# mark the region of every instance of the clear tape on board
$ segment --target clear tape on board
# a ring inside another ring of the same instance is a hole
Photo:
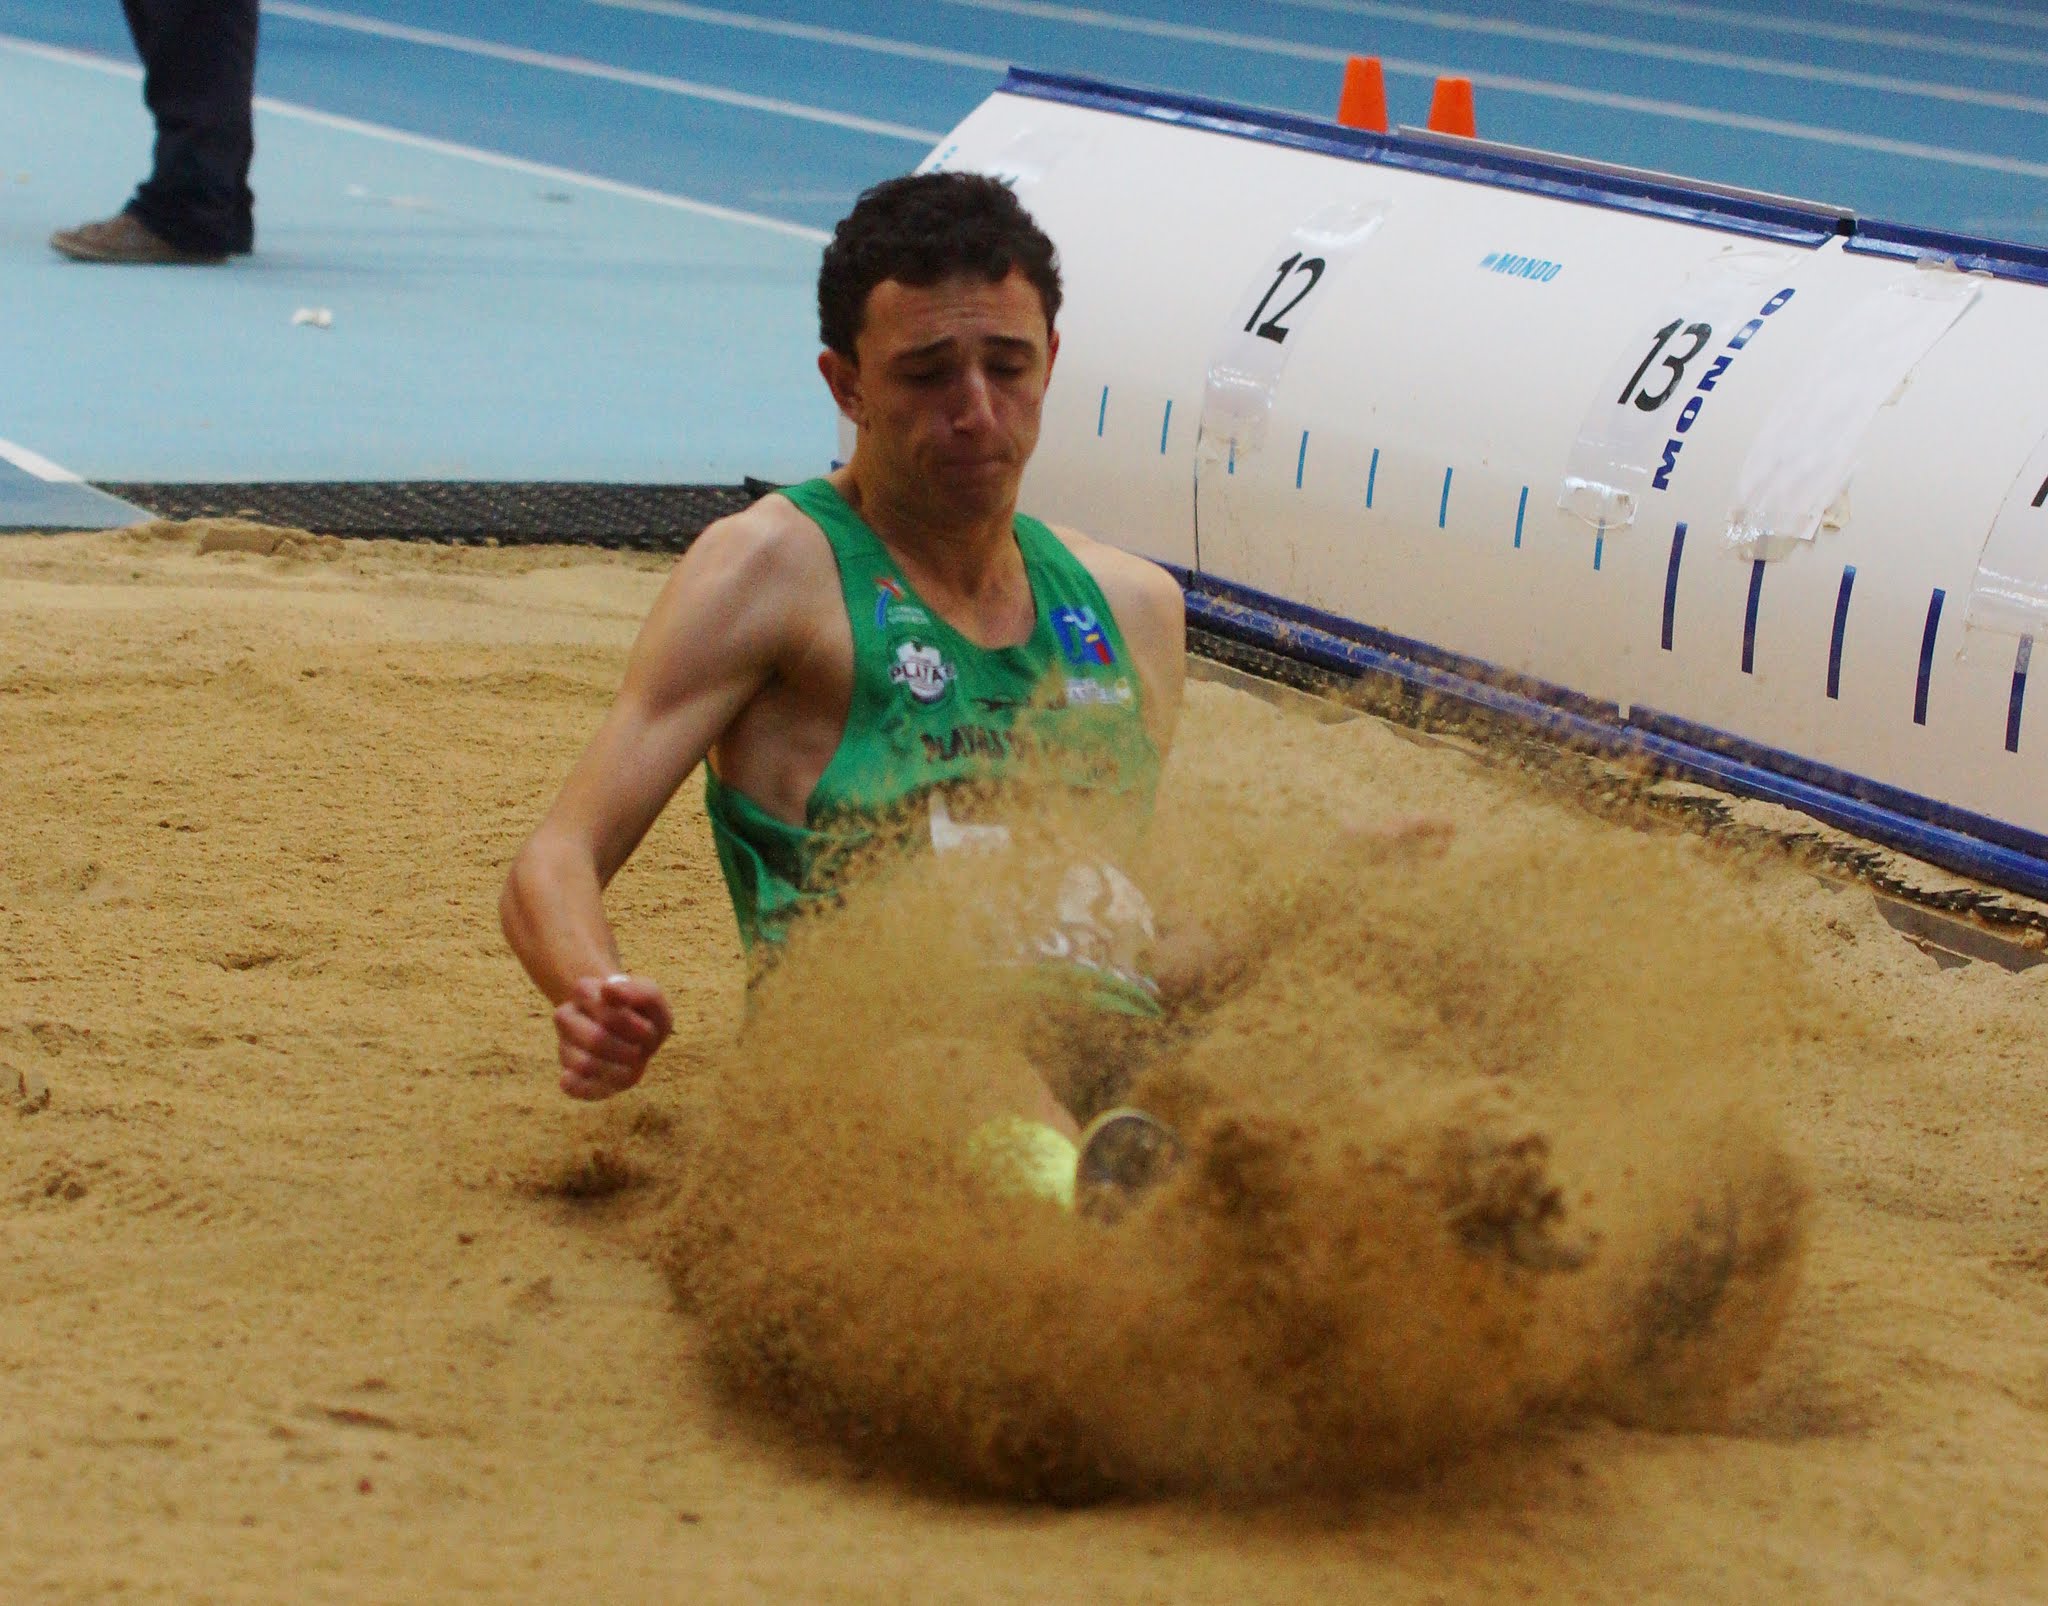
[[[997,178],[1017,189],[1027,189],[1041,182],[1053,167],[1093,143],[1089,134],[1074,130],[1025,126],[1016,131],[988,157],[963,157],[958,142],[950,142],[931,153],[915,170],[921,174],[936,171],[973,171]]]
[[[1738,329],[1774,297],[1803,258],[1801,252],[1741,243],[1728,246],[1692,270],[1627,339],[1606,373],[1569,452],[1556,505],[1587,523],[1612,532],[1632,524],[1647,492],[1668,476],[1666,448],[1682,415],[1687,429],[1735,351],[1748,342]]]
[[[1263,446],[1279,381],[1304,325],[1330,298],[1327,291],[1332,278],[1371,239],[1385,220],[1389,203],[1374,199],[1334,203],[1308,217],[1271,251],[1234,309],[1229,330],[1209,361],[1200,421],[1198,452],[1213,461],[1245,457]]]
[[[1739,473],[1726,529],[1727,541],[1742,557],[1780,559],[1815,536],[1824,523],[1839,524],[1853,468],[1867,431],[1880,410],[1898,399],[1916,366],[1980,294],[1982,281],[1945,265],[1922,265],[1908,276],[1852,305],[1823,345],[1824,355],[1786,388],[1760,426]]]
[[[1987,537],[1972,586],[1966,613],[1966,628],[2019,637],[2048,637],[2048,433],[2044,433],[2011,486]]]

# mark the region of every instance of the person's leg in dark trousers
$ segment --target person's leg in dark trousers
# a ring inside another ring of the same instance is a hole
[[[253,246],[253,195],[247,182],[253,151],[253,96],[258,27],[258,0],[122,0],[127,21],[145,66],[144,99],[157,124],[154,169],[125,209],[156,235],[179,250],[212,255],[249,252]]]

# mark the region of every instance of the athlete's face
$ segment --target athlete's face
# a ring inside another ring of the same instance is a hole
[[[1019,270],[998,282],[967,274],[922,287],[885,280],[869,296],[853,362],[827,350],[819,365],[842,410],[858,428],[861,464],[903,502],[928,507],[935,514],[965,519],[1003,514],[1014,505],[1020,478],[1038,438],[1041,411],[1057,346],[1037,290]]]

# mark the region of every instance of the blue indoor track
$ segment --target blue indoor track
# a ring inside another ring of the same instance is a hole
[[[1422,122],[1435,73],[1473,78],[1486,137],[1831,202],[1873,218],[2048,245],[2048,9],[2035,4],[1596,0],[1384,4],[1369,0],[1130,1],[1097,7],[1029,0],[734,0],[725,8],[656,0],[346,0],[265,4],[259,65],[257,254],[220,269],[122,269],[65,263],[45,245],[50,230],[115,211],[144,170],[150,137],[132,51],[115,0],[0,0],[0,526],[38,522],[31,506],[86,524],[121,515],[47,470],[108,482],[463,479],[713,483],[808,474],[832,454],[833,415],[816,376],[811,283],[823,234],[864,186],[915,165],[939,136],[995,89],[1009,63],[1328,115],[1348,53],[1383,57],[1394,121]],[[293,320],[300,309],[330,311],[331,327]]]

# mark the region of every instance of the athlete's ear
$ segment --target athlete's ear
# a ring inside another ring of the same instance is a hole
[[[857,361],[828,348],[819,353],[818,368],[841,414],[858,428],[864,423],[861,414],[860,376]]]
[[[1046,374],[1049,383],[1054,364],[1060,350],[1060,338],[1057,329],[1048,330],[1048,350]]]

